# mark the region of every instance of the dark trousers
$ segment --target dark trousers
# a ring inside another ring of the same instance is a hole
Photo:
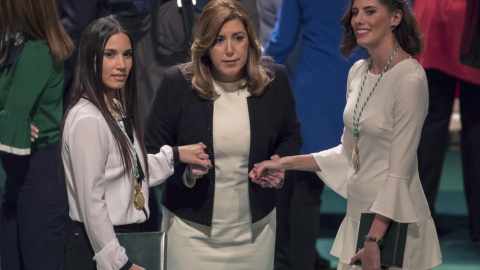
[[[68,238],[65,255],[65,270],[96,270],[96,262],[92,259],[95,255],[94,251],[90,243],[85,227],[83,223],[70,220],[71,224],[68,234]],[[138,232],[142,231],[142,224],[131,224],[127,225],[114,226],[115,233],[127,233]]]
[[[435,217],[435,201],[438,191],[443,163],[448,144],[448,129],[454,101],[457,79],[437,70],[426,70],[429,89],[429,110],[423,128],[418,150],[419,174],[425,194],[433,216]],[[463,178],[469,214],[470,233],[473,239],[480,240],[480,198],[477,194],[480,194],[480,86],[460,80],[460,109],[462,129],[461,134],[461,143]]]
[[[296,270],[306,270],[315,269],[316,260],[318,255],[316,249],[316,242],[318,235],[319,223],[320,213],[319,215],[321,201],[320,196],[324,188],[324,184],[315,173],[311,172],[293,171],[289,171],[284,186],[279,191],[279,200],[277,206],[277,226],[275,256],[275,270],[291,269]]]
[[[11,154],[0,155],[3,168],[6,174],[6,180],[2,195],[1,208],[0,234],[1,240],[1,269],[11,270],[28,269],[63,270],[63,262],[65,231],[65,220],[68,209],[67,193],[64,179],[60,170],[61,166],[60,154],[58,142],[32,151],[31,155],[25,156],[19,156]]]
[[[72,223],[67,234],[68,238],[66,247],[65,258],[65,270],[96,270],[96,264],[93,258],[95,254],[92,247],[90,243],[83,223],[68,221]]]

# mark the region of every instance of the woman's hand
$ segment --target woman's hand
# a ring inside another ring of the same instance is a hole
[[[208,155],[203,150],[207,148],[202,142],[190,145],[180,146],[178,148],[180,161],[186,163],[190,164],[195,171],[208,171],[208,169],[212,168],[211,162],[208,158]]]
[[[353,265],[357,260],[361,260],[362,262],[362,269],[365,270],[379,270],[383,268],[381,268],[380,259],[380,250],[378,244],[374,242],[369,241],[365,241],[364,248],[362,249],[354,256],[351,259],[350,265]]]
[[[135,264],[133,264],[130,268],[129,270],[146,270],[146,269]]]
[[[31,142],[32,142],[36,141],[34,140],[38,138],[38,134],[39,132],[38,128],[31,124]]]
[[[285,171],[282,164],[280,162],[280,157],[277,155],[275,155],[270,158],[270,160],[264,161],[260,163],[255,164],[252,170],[249,175],[253,182],[258,184],[265,188],[266,187],[271,187],[280,188],[283,184],[284,175]]]
[[[380,250],[377,242],[371,241],[364,241],[364,248],[357,253],[351,260],[351,264],[360,259],[362,262],[362,269],[374,270],[381,269],[380,256]],[[370,229],[368,235],[377,239],[381,239],[384,235],[391,221],[390,219],[384,216],[377,213],[372,224]]]
[[[200,165],[193,164],[189,164],[188,169],[188,175],[193,179],[201,178],[204,175],[208,173],[208,169],[206,169]],[[195,156],[201,160],[205,160],[209,161],[210,169],[211,167],[211,162],[209,159],[209,155],[205,153],[200,153]]]

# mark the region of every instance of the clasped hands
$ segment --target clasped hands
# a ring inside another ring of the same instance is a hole
[[[208,154],[205,153],[206,145],[201,142],[195,144],[180,146],[178,148],[180,161],[189,164],[189,169],[188,167],[189,172],[199,178],[208,173],[208,170],[212,168],[211,161]]]
[[[270,159],[254,165],[254,168],[250,171],[249,176],[253,182],[260,185],[264,188],[268,187],[271,188],[281,188],[283,185],[285,170],[283,166],[280,162],[280,157],[277,155],[272,155]]]

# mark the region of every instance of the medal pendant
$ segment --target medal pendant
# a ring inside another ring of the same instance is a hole
[[[354,168],[357,172],[359,170],[360,166],[359,150],[358,143],[356,143],[355,146],[355,151],[353,159],[353,161]]]
[[[137,184],[136,184],[135,188],[135,192],[133,200],[134,206],[135,209],[140,211],[144,208],[145,204],[145,199],[143,194],[141,191],[141,185]]]

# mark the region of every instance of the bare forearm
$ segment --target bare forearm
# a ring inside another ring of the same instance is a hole
[[[320,169],[314,158],[312,154],[309,154],[305,155],[300,155],[281,157],[280,162],[283,166],[285,170],[289,170],[310,171],[319,171]]]
[[[388,218],[379,214],[376,214],[373,222],[369,232],[369,235],[378,239],[383,238],[384,235],[389,225],[391,220]]]

